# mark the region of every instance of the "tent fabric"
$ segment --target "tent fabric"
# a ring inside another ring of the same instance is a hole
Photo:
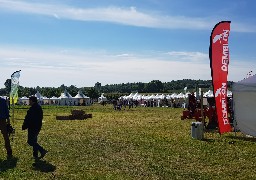
[[[255,108],[256,104],[256,75],[255,75],[248,78],[233,84],[232,92],[233,94],[234,117],[237,124],[237,127],[242,133],[250,135],[256,137],[256,118],[255,120],[256,114]]]
[[[73,97],[70,95],[66,89],[65,89],[64,93],[61,93],[61,96],[58,98],[68,98],[68,99]]]
[[[82,93],[83,92],[79,90],[77,95],[74,97],[77,98],[81,99],[90,98],[86,96]]]
[[[107,101],[107,99],[104,95],[104,94],[103,92],[99,98],[98,99],[99,104],[100,103],[106,101]]]
[[[39,100],[43,99],[43,97],[39,92],[38,90],[37,92],[34,96],[38,98]]]

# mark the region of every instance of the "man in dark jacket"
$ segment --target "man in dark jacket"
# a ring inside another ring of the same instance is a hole
[[[1,132],[3,135],[4,140],[5,142],[5,146],[7,153],[7,158],[11,158],[12,156],[12,150],[10,144],[10,142],[7,129],[8,125],[9,124],[10,124],[9,114],[9,110],[7,105],[6,100],[0,97],[0,128]]]
[[[26,116],[25,117],[24,122],[22,126],[22,130],[28,129],[28,138],[27,143],[31,146],[33,147],[33,157],[36,159],[40,159],[44,157],[47,152],[43,147],[39,145],[37,141],[38,137],[40,131],[42,126],[43,112],[41,106],[38,104],[37,99],[36,97],[32,96],[30,97],[29,98],[29,103],[31,106],[27,112]],[[39,158],[38,156],[38,152],[40,152],[41,156]]]

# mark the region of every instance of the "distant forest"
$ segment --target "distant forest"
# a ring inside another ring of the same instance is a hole
[[[36,88],[19,86],[19,90],[18,93],[20,98],[24,96],[28,97],[37,93],[37,91],[44,96],[49,98],[54,96],[59,97],[63,93],[65,89],[73,96],[76,96],[79,90],[83,93],[91,98],[96,99],[103,93],[106,98],[111,99],[115,99],[119,97],[124,95],[128,95],[133,92],[133,93],[137,92],[142,94],[159,93],[163,94],[167,94],[175,92],[184,92],[184,88],[187,87],[186,90],[191,92],[196,90],[196,88],[200,88],[204,91],[208,91],[209,89],[213,89],[211,80],[200,80],[182,79],[184,80],[179,80],[168,82],[162,82],[158,80],[152,80],[151,82],[145,83],[140,82],[134,83],[109,84],[102,86],[100,82],[95,83],[95,87],[83,87],[79,88],[73,85],[68,87],[63,84],[59,87],[41,87],[37,86]],[[7,79],[5,83],[4,82],[5,88],[0,88],[0,96],[8,96],[11,89],[11,80]],[[228,84],[228,88],[230,88],[233,82],[229,81]]]

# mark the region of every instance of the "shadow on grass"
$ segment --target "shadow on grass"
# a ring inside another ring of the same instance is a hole
[[[18,158],[14,157],[10,158],[6,159],[8,160],[0,160],[0,172],[6,171],[6,170],[15,168],[17,164]]]
[[[241,140],[245,141],[256,142],[256,138],[254,137],[250,137],[236,136],[230,136],[232,135],[226,137],[234,140]]]
[[[215,142],[215,139],[211,139],[206,137],[203,139],[201,140],[205,142],[211,143]]]
[[[56,166],[55,166],[48,162],[41,160],[37,160],[31,165],[33,166],[33,170],[44,172],[52,172],[56,170]]]
[[[218,130],[214,129],[205,129],[204,132],[204,139],[201,140],[207,142],[211,143],[216,142],[216,138],[212,138],[215,137],[217,137],[219,135]]]

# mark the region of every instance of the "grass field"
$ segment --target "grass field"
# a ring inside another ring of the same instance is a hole
[[[103,106],[96,104],[92,106],[82,107],[65,107],[43,106],[44,114],[43,128],[39,136],[39,143],[45,147],[49,152],[43,160],[35,162],[32,157],[32,149],[27,145],[26,140],[27,132],[21,130],[21,126],[28,107],[18,107],[15,110],[15,125],[16,132],[13,138],[12,143],[15,158],[9,161],[6,160],[2,135],[0,138],[2,149],[0,156],[0,179],[96,179],[213,179],[256,179],[256,139],[246,137],[240,133],[227,133],[221,136],[216,132],[208,132],[204,134],[205,140],[196,140],[191,138],[191,122],[195,120],[179,120],[183,109],[163,108],[146,108],[142,107],[118,111],[114,111],[111,105]],[[70,114],[72,109],[83,109],[87,113],[92,113],[92,118],[85,120],[56,120],[56,115],[66,115]]]

